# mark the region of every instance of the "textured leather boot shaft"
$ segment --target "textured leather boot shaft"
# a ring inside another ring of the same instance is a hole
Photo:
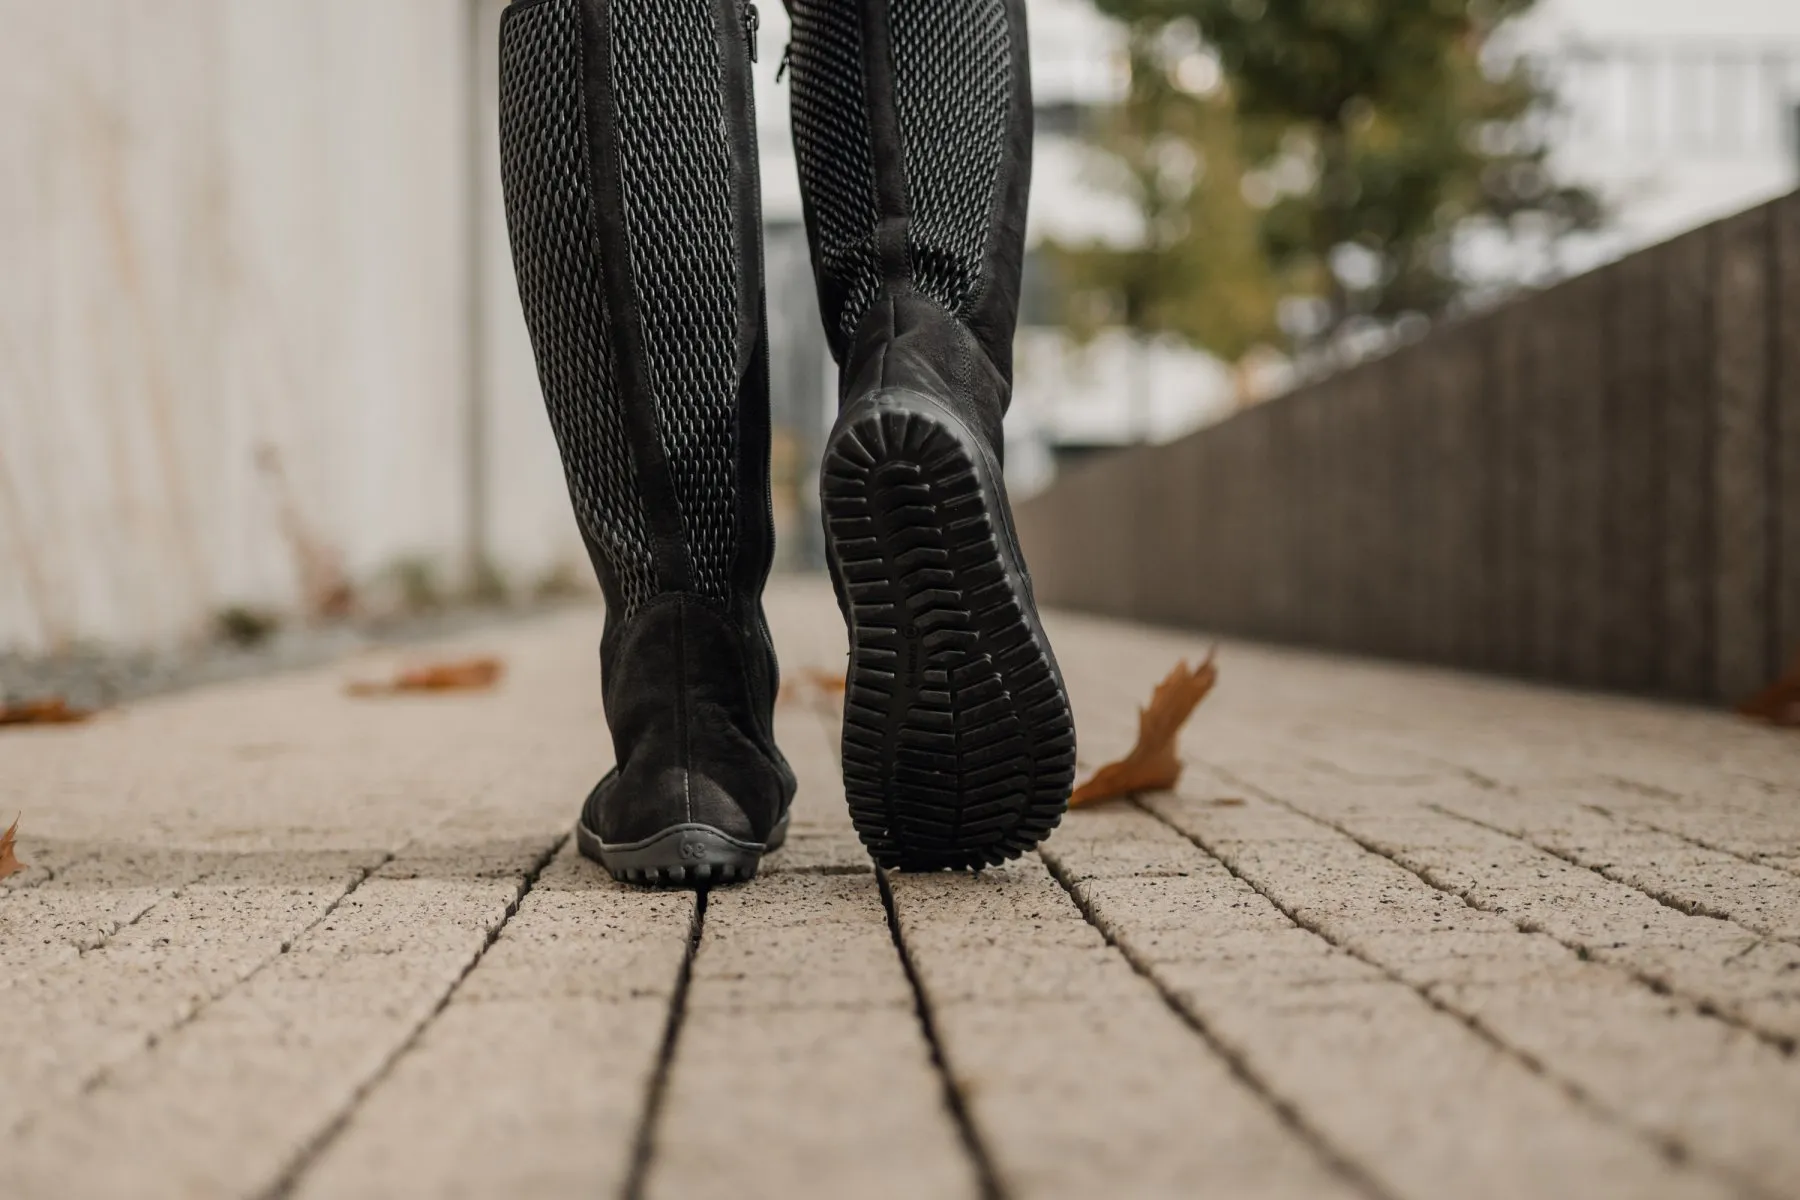
[[[821,311],[846,398],[870,386],[872,356],[891,355],[885,369],[905,371],[933,341],[937,372],[959,372],[976,390],[966,401],[990,409],[979,420],[998,450],[998,421],[1009,401],[1031,163],[1032,103],[1023,0],[795,0],[792,52],[794,137]],[[910,336],[914,353],[891,357],[895,335]],[[985,357],[987,380],[968,358],[973,352]]]
[[[754,8],[741,0],[517,0],[503,16],[500,53],[502,175],[520,294],[579,526],[608,602],[601,652],[604,695],[618,763],[584,809],[583,832],[605,846],[637,845],[679,824],[702,824],[749,845],[761,845],[783,818],[794,784],[773,740],[772,706],[779,683],[760,599],[772,559],[767,359],[750,56]]]

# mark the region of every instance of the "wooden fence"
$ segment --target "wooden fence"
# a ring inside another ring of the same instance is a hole
[[[1475,318],[1448,325],[1419,342],[1170,444],[1120,452],[1071,473],[1020,509],[1020,527],[1040,598],[1050,604],[1231,634],[1610,688],[1715,701],[1742,698],[1800,651],[1800,193],[1705,228]]]

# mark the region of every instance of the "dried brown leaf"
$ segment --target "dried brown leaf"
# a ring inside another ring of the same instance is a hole
[[[497,685],[504,673],[504,665],[498,658],[484,657],[465,660],[433,663],[403,670],[391,680],[379,682],[353,682],[346,686],[350,695],[362,697],[424,692],[477,691],[490,689]]]
[[[94,715],[93,711],[74,707],[59,696],[11,705],[0,704],[0,726],[46,726],[76,724],[87,721]]]
[[[818,698],[842,697],[846,691],[846,680],[844,676],[816,668],[805,668],[789,676],[783,683],[779,698],[782,702],[799,703]]]
[[[1189,717],[1217,682],[1216,654],[1210,650],[1205,660],[1192,669],[1184,659],[1155,689],[1148,705],[1140,709],[1138,738],[1126,758],[1102,766],[1071,798],[1071,808],[1138,793],[1172,788],[1180,778],[1183,766],[1178,754],[1178,736]]]
[[[1800,657],[1796,659],[1786,673],[1767,688],[1742,704],[1738,710],[1742,715],[1787,728],[1800,728]]]
[[[17,817],[10,827],[0,834],[0,880],[23,870],[29,865],[22,862],[17,858],[15,848],[16,834],[19,822]]]

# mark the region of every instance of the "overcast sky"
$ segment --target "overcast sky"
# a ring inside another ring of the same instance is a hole
[[[1542,0],[1539,10],[1540,20],[1558,29],[1625,38],[1634,37],[1659,38],[1667,36],[1716,37],[1721,39],[1766,38],[1800,41],[1800,0]]]

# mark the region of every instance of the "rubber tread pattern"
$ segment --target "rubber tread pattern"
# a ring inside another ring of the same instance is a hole
[[[1015,858],[1047,837],[1065,810],[1075,770],[1075,733],[1068,700],[1029,598],[1002,556],[1003,520],[982,481],[986,467],[966,435],[929,413],[876,408],[842,426],[826,452],[822,492],[828,534],[851,615],[851,660],[847,682],[842,758],[847,799],[860,836],[880,866],[919,870],[977,868]]]
[[[659,591],[652,546],[628,440],[608,332],[611,324],[604,297],[599,230],[588,145],[581,0],[544,0],[508,10],[500,52],[500,144],[505,203],[517,278],[551,424],[558,443],[577,519],[616,577],[626,616]]]

